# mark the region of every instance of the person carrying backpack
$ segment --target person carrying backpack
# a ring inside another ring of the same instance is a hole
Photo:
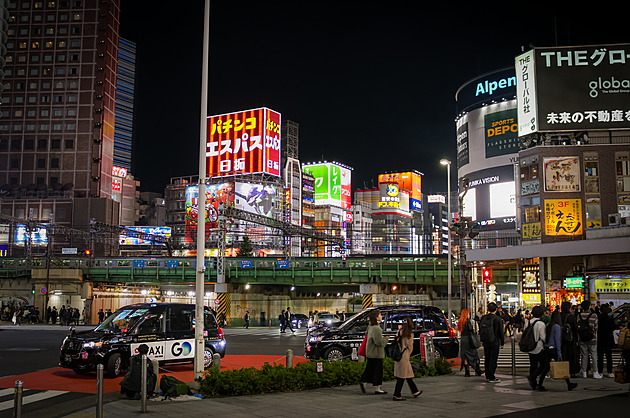
[[[530,364],[528,380],[532,390],[546,391],[543,385],[544,378],[549,370],[549,359],[544,351],[544,345],[546,341],[546,328],[544,323],[541,319],[544,313],[544,308],[538,304],[532,310],[532,318],[528,327],[523,334],[522,340],[526,338],[526,334],[533,336],[533,340],[535,344],[534,348],[528,351],[529,360]]]
[[[582,378],[587,378],[587,369],[590,353],[592,364],[593,378],[600,379],[603,377],[598,373],[597,350],[597,338],[598,318],[596,314],[590,310],[590,302],[585,300],[581,304],[582,311],[578,314],[577,321],[576,330],[578,337],[581,356],[581,372]]]
[[[142,366],[142,355],[148,354],[149,348],[146,344],[141,344],[137,350],[139,353],[130,358],[130,366],[127,374],[119,384],[122,387],[120,393],[125,395],[129,398],[134,399],[140,399],[141,390]],[[153,393],[157,380],[157,376],[154,370],[151,360],[147,356],[146,368],[147,366],[147,379],[146,383],[147,387],[147,395],[149,396]]]
[[[492,302],[488,304],[488,313],[482,316],[479,325],[479,336],[484,348],[485,371],[486,381],[489,383],[498,383],[501,381],[495,377],[495,372],[497,367],[499,352],[500,348],[504,346],[503,325],[503,321],[496,315],[497,307],[496,303]]]

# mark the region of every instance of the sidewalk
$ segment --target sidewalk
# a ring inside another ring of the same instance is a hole
[[[158,398],[147,402],[147,415],[166,417],[197,417],[219,414],[232,417],[338,417],[343,418],[385,415],[405,417],[431,416],[436,417],[486,417],[517,412],[524,412],[539,408],[590,400],[599,408],[620,404],[626,408],[630,407],[630,399],[627,395],[628,385],[617,384],[611,379],[573,379],[580,386],[569,393],[563,380],[546,379],[547,392],[532,391],[529,387],[524,372],[515,377],[503,374],[496,374],[502,381],[496,384],[486,383],[484,377],[465,378],[462,373],[455,372],[449,375],[414,379],[423,393],[417,400],[410,397],[408,387],[403,387],[403,395],[408,399],[403,402],[391,401],[395,382],[386,382],[383,387],[389,394],[382,396],[362,393],[357,385],[297,392],[183,401],[162,401]],[[120,398],[104,405],[104,417],[126,417],[142,415],[140,401],[124,399]],[[74,418],[95,417],[95,406],[68,416]],[[601,399],[614,394],[613,398]]]

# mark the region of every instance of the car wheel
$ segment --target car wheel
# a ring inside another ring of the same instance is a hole
[[[436,360],[441,358],[444,357],[442,352],[438,349],[436,347],[435,351],[434,349],[435,357]]]
[[[213,356],[214,352],[210,349],[209,348],[205,348],[204,351],[204,369],[209,368],[212,364]]]
[[[336,361],[341,361],[344,357],[344,352],[338,347],[332,347],[328,349],[327,349],[324,355],[325,359],[329,361],[329,362]]]
[[[122,364],[122,356],[118,353],[113,353],[109,358],[107,362],[106,368],[106,377],[113,378],[117,377],[121,374]]]

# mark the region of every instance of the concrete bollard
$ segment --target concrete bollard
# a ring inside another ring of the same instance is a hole
[[[516,348],[515,337],[514,332],[511,336],[511,347],[512,351],[511,356],[511,373],[514,377],[516,374]]]
[[[212,358],[212,362],[211,367],[215,369],[216,371],[220,371],[220,369],[221,357],[219,353],[214,353]]]
[[[23,383],[20,379],[15,382],[14,395],[14,399],[13,418],[21,418],[22,414],[22,405],[23,387]]]
[[[293,350],[291,349],[287,349],[286,360],[286,367],[289,368],[293,368]]]
[[[159,369],[159,364],[158,360],[154,359],[151,359],[152,365],[153,365],[153,369],[156,375],[156,382],[153,391],[154,394],[157,394],[159,390],[159,382],[160,378]]]
[[[97,364],[97,395],[96,414],[96,418],[103,418],[103,386],[104,368],[104,364]]]

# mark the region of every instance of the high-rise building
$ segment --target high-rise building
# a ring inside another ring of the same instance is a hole
[[[114,157],[114,144],[120,4],[119,0],[83,0],[79,1],[5,1],[7,15],[6,48],[2,97],[0,108],[0,207],[3,214],[43,221],[51,220],[53,212],[56,223],[85,227],[91,218],[112,224],[117,223],[118,203],[112,201],[112,169]],[[90,208],[91,213],[78,213],[75,208],[77,199],[93,199],[89,204],[79,206]],[[110,213],[110,219],[99,218],[98,213]]]
[[[123,38],[119,38],[118,51],[117,83],[116,86],[116,105],[114,139],[114,157],[113,164],[116,166],[131,169],[132,155],[133,123],[136,49],[135,43]]]

